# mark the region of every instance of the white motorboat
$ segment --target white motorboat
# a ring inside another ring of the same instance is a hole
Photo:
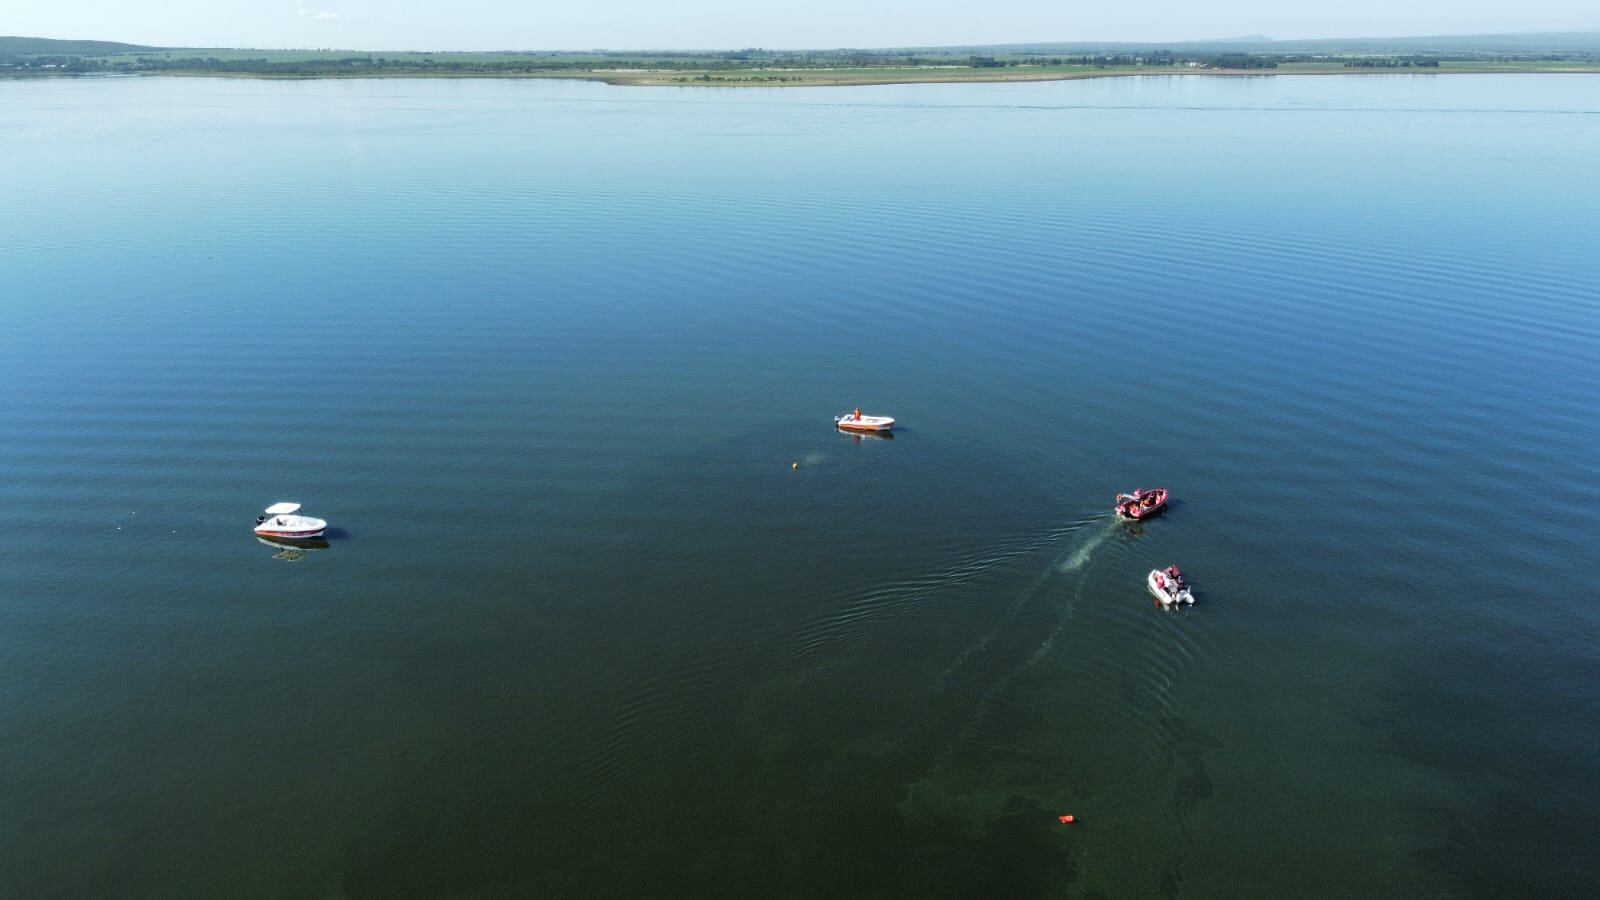
[[[851,414],[835,417],[836,426],[843,430],[873,433],[889,432],[896,422],[892,417],[863,415],[859,407]]]
[[[303,540],[321,537],[327,527],[326,521],[306,516],[294,515],[301,507],[300,503],[280,502],[266,508],[263,516],[258,516],[254,530],[255,534],[262,537],[292,540]]]
[[[1192,592],[1186,583],[1180,570],[1175,566],[1169,566],[1165,570],[1157,569],[1151,570],[1147,577],[1147,585],[1150,592],[1161,605],[1168,607],[1186,604],[1193,604],[1194,600]]]

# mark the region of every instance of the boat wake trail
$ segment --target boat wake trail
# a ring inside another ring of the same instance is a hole
[[[1080,573],[1086,568],[1097,550],[1114,534],[1115,523],[1107,523],[1102,516],[1076,523],[1057,533],[1062,534],[1083,530],[1087,526],[1092,526],[1086,537],[1052,563],[1023,590],[1004,618],[978,641],[963,651],[937,678],[934,687],[935,691],[943,690],[957,670],[970,659],[984,651],[1011,623],[1023,608],[1048,585],[1053,584],[1059,576]],[[984,690],[953,740],[935,756],[929,771],[938,771],[975,733],[987,716],[991,703],[1019,676],[1025,673],[1049,655],[1082,597],[1085,582],[1080,577],[1073,585],[1058,609],[1053,624],[1043,638],[1031,651]]]
[[[1078,548],[1067,555],[1057,566],[1057,571],[1064,574],[1076,573],[1083,570],[1087,565],[1096,551],[1116,533],[1117,524],[1113,518],[1102,516],[1089,521],[1098,522],[1103,526],[1093,531],[1089,536]]]
[[[1085,565],[1095,549],[1104,543],[1109,534],[1096,532],[1056,562],[1047,567],[1021,591],[1000,620],[976,642],[962,650],[935,679],[934,690],[942,690],[949,682],[951,677],[970,659],[983,653],[997,637],[1009,627],[1023,609],[1056,574],[1079,571]],[[1071,523],[1051,533],[1049,540],[1056,541],[1094,524],[1098,520],[1092,518]]]
[[[1033,550],[1033,542],[1026,541],[997,549],[954,559],[944,570],[926,575],[883,584],[847,599],[798,629],[796,651],[801,658],[814,659],[820,657],[828,646],[860,638],[881,624],[905,614],[908,610],[935,595],[953,590],[1005,566],[1008,562]]]

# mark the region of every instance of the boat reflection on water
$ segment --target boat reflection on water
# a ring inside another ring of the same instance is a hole
[[[259,543],[274,550],[273,558],[291,562],[301,560],[310,552],[328,549],[330,545],[324,538],[299,539],[271,538],[257,536]]]
[[[838,434],[851,439],[852,443],[859,444],[864,441],[894,441],[896,434],[892,431],[882,431],[864,432],[839,429]]]

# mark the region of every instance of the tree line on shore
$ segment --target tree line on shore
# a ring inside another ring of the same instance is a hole
[[[1355,60],[1347,60],[1342,64],[1347,68],[1395,68],[1418,67],[1437,68],[1440,64],[1439,59],[1427,58],[1407,58],[1403,59],[1383,58],[1364,58]]]
[[[1227,52],[1209,53],[1177,52],[1164,49],[1113,53],[1045,54],[1035,53],[983,54],[953,51],[773,51],[758,49],[700,53],[673,51],[614,52],[464,53],[339,54],[330,52],[246,57],[233,50],[223,55],[180,54],[151,48],[100,55],[69,53],[17,53],[0,51],[0,74],[127,74],[171,72],[296,77],[378,74],[468,74],[491,75],[590,73],[630,69],[684,73],[687,77],[674,80],[720,80],[716,76],[795,70],[943,68],[985,70],[1017,67],[1150,68],[1190,67],[1237,70],[1267,70],[1294,63],[1364,69],[1439,68],[1440,55],[1348,55]],[[1569,53],[1447,55],[1450,62],[1508,63],[1567,62],[1589,65],[1600,64],[1600,57]],[[789,76],[763,76],[769,80],[789,80]]]
[[[969,67],[974,69],[1051,66],[1104,67],[1203,65],[1224,68],[1272,68],[1277,61],[1243,54],[1228,54],[1196,59],[1182,58],[1167,52],[1144,55],[1023,56],[1004,58],[989,56],[944,57],[919,55],[782,55],[762,56],[723,54],[696,56],[629,55],[624,57],[561,55],[474,59],[469,54],[384,56],[368,54],[275,60],[267,57],[223,58],[212,56],[137,55],[102,57],[70,55],[0,55],[0,69],[29,72],[54,72],[72,74],[191,72],[288,76],[307,76],[369,73],[374,71],[503,74],[602,70],[628,68],[706,72],[760,69],[796,69]]]

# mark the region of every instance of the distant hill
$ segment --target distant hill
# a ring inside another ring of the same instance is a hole
[[[160,48],[116,42],[87,40],[65,40],[12,36],[0,36],[0,55],[21,56],[40,55],[63,56],[106,55],[155,50]]]
[[[1240,48],[1260,52],[1330,52],[1343,51],[1468,53],[1473,52],[1600,52],[1600,32],[1557,32],[1543,33],[1331,39],[1240,41],[1234,45]]]

